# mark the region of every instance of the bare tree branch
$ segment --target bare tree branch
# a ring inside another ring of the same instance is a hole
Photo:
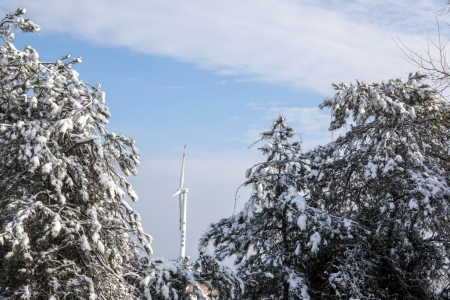
[[[440,25],[438,19],[436,19],[438,37],[436,42],[428,35],[426,46],[422,46],[422,48],[415,51],[404,43],[398,35],[394,41],[402,52],[405,59],[414,66],[419,68],[427,74],[432,82],[434,87],[439,93],[441,97],[446,98],[445,92],[450,85],[450,66],[447,59],[447,46],[450,40],[443,41]],[[450,1],[445,5],[445,9],[450,9]]]

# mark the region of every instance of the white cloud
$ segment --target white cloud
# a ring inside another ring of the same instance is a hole
[[[254,102],[250,102],[245,105],[246,106],[252,109],[253,110],[262,110],[266,109],[266,108],[259,105],[258,103]]]
[[[426,0],[390,1],[385,0],[373,1],[368,0],[340,1],[335,0],[321,1],[262,1],[252,0],[210,1],[204,0],[184,2],[131,0],[127,1],[87,0],[69,1],[47,0],[22,0],[23,5],[28,8],[31,17],[42,26],[44,34],[49,31],[74,34],[97,43],[114,46],[124,46],[143,53],[168,56],[221,74],[243,77],[237,80],[256,80],[310,89],[324,93],[330,93],[330,83],[336,81],[352,81],[356,78],[371,81],[402,76],[414,68],[401,58],[401,53],[391,39],[398,33],[405,43],[415,49],[426,40],[426,33],[435,33],[435,12],[439,9],[434,3]],[[4,0],[0,8],[15,9],[16,1]]]
[[[282,104],[284,102],[278,101],[274,102],[269,102],[269,105],[273,106],[277,106]]]

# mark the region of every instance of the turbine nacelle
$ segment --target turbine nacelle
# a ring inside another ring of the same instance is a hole
[[[188,194],[188,189],[186,188],[179,188],[176,193],[169,197],[169,198],[173,198],[173,197],[182,193],[186,194],[187,192]]]

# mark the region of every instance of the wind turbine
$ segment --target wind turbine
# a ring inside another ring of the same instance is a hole
[[[185,259],[186,239],[186,215],[187,201],[187,197],[188,189],[183,187],[184,181],[184,171],[186,152],[186,146],[185,144],[182,162],[181,176],[180,181],[180,186],[176,193],[169,198],[179,195],[179,202],[180,224],[180,258],[184,260]]]

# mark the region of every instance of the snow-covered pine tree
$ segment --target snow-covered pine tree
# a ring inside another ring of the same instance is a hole
[[[145,257],[140,259],[140,277],[136,280],[135,285],[139,288],[136,299],[162,300],[195,299],[200,300],[205,299],[201,290],[198,286],[198,279],[200,276],[199,272],[196,272],[193,267],[186,265],[185,260],[171,260],[163,258],[151,258]]]
[[[22,52],[14,47],[14,26],[25,32],[39,31],[40,27],[24,17],[25,9],[20,8],[13,14],[9,14],[0,22],[0,36],[5,42],[0,48],[0,299],[167,299],[188,298],[187,285],[195,283],[194,274],[181,262],[146,258],[152,251],[150,245],[152,238],[143,231],[139,214],[130,207],[125,198],[126,193],[134,202],[137,197],[126,177],[136,173],[140,155],[132,139],[109,131],[106,126],[110,117],[100,85],[93,86],[79,79],[79,74],[72,68],[73,64],[81,62],[81,58],[69,59],[69,55],[53,63],[41,61],[36,50],[28,45]],[[200,300],[202,293],[193,284]],[[117,164],[123,174],[118,171]]]
[[[449,287],[450,237],[449,208],[450,192],[449,188],[450,160],[449,142],[450,108],[447,102],[438,98],[435,91],[424,83],[425,75],[411,74],[405,83],[401,78],[380,83],[368,84],[359,81],[354,85],[334,85],[337,92],[333,98],[326,99],[321,106],[333,109],[330,130],[340,129],[350,122],[346,133],[335,141],[311,151],[309,155],[312,162],[309,183],[312,197],[319,200],[320,206],[332,214],[348,218],[365,229],[353,241],[334,248],[318,274],[324,273],[329,275],[310,282],[314,287],[326,291],[335,290],[335,296],[329,295],[327,299],[355,298],[360,299],[427,299],[440,298],[442,290]]]
[[[219,260],[212,254],[202,249],[201,250],[199,257],[195,264],[195,273],[197,282],[202,284],[208,288],[211,292],[211,295],[207,295],[213,300],[216,292],[220,299],[239,299],[245,289],[244,282],[240,279],[236,273],[236,271],[231,269]]]
[[[0,31],[3,39],[8,38],[0,48],[0,167],[1,171],[0,192],[0,235],[3,253],[7,251],[1,258],[0,294],[5,297],[20,297],[30,299],[55,297],[60,298],[82,298],[94,299],[98,296],[109,298],[129,298],[133,290],[127,282],[126,274],[134,269],[132,265],[136,258],[135,245],[130,239],[131,231],[136,235],[149,253],[151,238],[142,231],[139,216],[126,202],[124,189],[133,200],[138,200],[130,184],[116,170],[115,163],[119,164],[125,175],[136,174],[139,155],[132,139],[109,132],[105,126],[110,116],[100,85],[91,86],[78,78],[78,74],[72,67],[80,58],[69,61],[67,57],[54,63],[40,62],[38,53],[28,45],[24,51],[15,50],[11,24],[32,32],[40,29],[29,20],[21,17],[25,10],[20,8],[14,15],[9,15],[2,21]]]
[[[206,252],[202,252],[197,260],[192,264],[183,260],[170,260],[163,258],[142,258],[140,261],[140,276],[134,283],[139,289],[137,299],[167,300],[188,299],[217,299],[217,294],[220,299],[239,299],[244,288],[244,284],[241,279],[237,276],[235,271],[219,261],[212,255]],[[211,295],[205,295],[200,288],[200,283],[209,289]]]
[[[247,180],[244,185],[253,187],[253,191],[242,212],[211,225],[199,243],[206,248],[210,243],[215,247],[214,252],[217,259],[221,260],[235,256],[235,264],[246,285],[242,299],[310,299],[308,283],[304,275],[311,261],[316,260],[322,248],[337,240],[346,239],[351,229],[351,222],[329,215],[304,197],[308,194],[305,180],[309,170],[303,160],[299,141],[290,141],[294,134],[292,128],[286,125],[284,116],[279,116],[269,131],[262,133],[262,140],[266,143],[258,149],[267,155],[267,160],[248,169],[246,173]]]

